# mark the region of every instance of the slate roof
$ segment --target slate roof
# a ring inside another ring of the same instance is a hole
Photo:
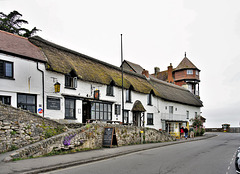
[[[17,35],[0,30],[0,52],[6,53],[7,54],[11,54],[15,56],[19,56],[23,58],[28,58],[33,60],[45,62],[46,60],[41,50],[30,42],[29,41],[28,39]]]
[[[196,69],[200,71],[187,57],[184,57],[184,58],[179,64],[173,71],[176,71],[186,69]]]
[[[77,52],[63,47],[50,42],[43,39],[37,36],[28,39],[31,41],[31,42],[41,48],[48,60],[46,67],[49,70],[64,74],[68,74],[73,70],[80,80],[103,84],[107,85],[114,81],[115,86],[122,87],[122,81],[121,70],[120,68],[107,63]],[[141,74],[136,73],[128,71],[124,71],[124,88],[128,89],[128,88],[132,87],[134,91],[147,94],[151,92],[156,96],[169,101],[178,102],[184,104],[196,106],[201,107],[203,103],[198,99],[191,93],[187,90],[181,87],[164,82],[156,79],[152,77],[148,80]]]
[[[126,62],[129,66],[135,73],[142,74],[142,73],[144,69],[145,68],[143,68],[139,65],[126,60],[123,61]]]

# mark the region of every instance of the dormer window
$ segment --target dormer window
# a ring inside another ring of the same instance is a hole
[[[187,74],[190,75],[194,74],[193,73],[193,70],[187,70]]]
[[[108,86],[107,84],[107,88],[106,95],[109,96],[114,96],[114,82],[111,82]]]
[[[152,105],[152,94],[150,92],[147,96],[147,103],[148,105]]]
[[[126,102],[131,102],[131,89],[130,88],[126,90]]]
[[[65,86],[66,88],[70,88],[74,89],[77,88],[77,76],[76,75],[72,70],[69,74],[65,75]]]

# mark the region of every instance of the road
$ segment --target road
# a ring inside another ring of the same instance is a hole
[[[57,173],[64,174],[235,174],[234,159],[235,154],[236,150],[240,145],[240,134],[224,133],[219,133],[217,137],[212,138],[204,140],[196,141],[172,145],[143,151],[122,156],[110,159],[87,164],[76,166],[70,168],[49,172],[49,174]]]

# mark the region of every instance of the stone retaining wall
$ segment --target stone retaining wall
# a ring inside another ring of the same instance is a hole
[[[41,140],[55,133],[53,132],[58,130],[55,128],[58,128],[63,127],[58,123],[52,120],[45,118],[42,117],[36,114],[34,114],[28,111],[22,110],[18,108],[15,108],[11,106],[3,104],[0,101],[0,153],[2,152],[14,150],[27,145]]]
[[[118,146],[133,144],[141,144],[141,135],[140,131],[144,129],[145,142],[158,142],[171,141],[176,140],[168,134],[163,132],[158,131],[154,129],[147,128],[143,129],[138,127],[131,126],[127,126],[112,124],[87,124],[86,126],[57,135],[37,143],[28,146],[24,148],[18,150],[5,159],[5,161],[9,161],[17,158],[21,158],[34,157],[44,155],[53,151],[62,151],[72,149],[90,149],[101,148],[102,146],[104,131],[104,127],[114,127],[115,129]]]
[[[53,151],[63,151],[71,149],[80,150],[85,148],[90,149],[101,148],[103,143],[104,127],[114,127],[118,146],[134,144],[140,144],[142,140],[141,137],[142,137],[145,142],[155,142],[172,141],[175,139],[163,132],[158,131],[154,129],[114,124],[97,123],[84,125],[85,124],[61,124],[55,121],[40,116],[24,110],[0,103],[0,153],[3,152],[15,150],[6,160],[7,161],[19,158],[35,157],[47,154]],[[141,131],[145,132],[141,136]],[[70,127],[70,131],[66,126]],[[59,133],[62,134],[55,135]]]

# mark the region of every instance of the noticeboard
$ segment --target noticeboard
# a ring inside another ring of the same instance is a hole
[[[58,98],[47,98],[47,109],[58,110],[60,110],[60,99]]]
[[[103,146],[113,147],[111,146],[113,145],[117,145],[117,141],[115,132],[115,128],[109,127],[105,127],[104,129],[103,142]]]

